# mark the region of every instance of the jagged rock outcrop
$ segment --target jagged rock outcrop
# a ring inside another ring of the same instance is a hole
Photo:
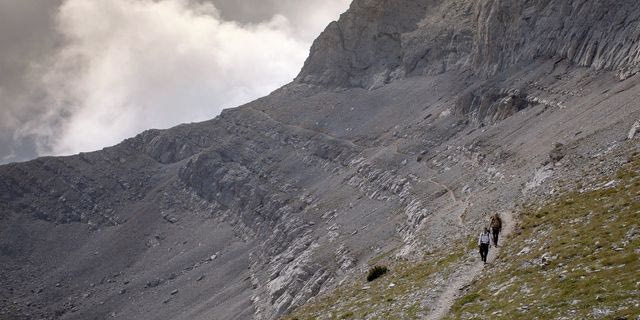
[[[377,88],[394,79],[402,78],[406,75],[441,73],[457,65],[464,65],[473,44],[472,28],[469,22],[472,15],[472,2],[454,1],[427,1],[355,0],[350,9],[336,22],[331,23],[314,43],[309,57],[296,81],[300,82],[336,86]]]
[[[629,128],[640,115],[636,101],[640,80],[635,74],[639,56],[636,18],[640,11],[635,1],[356,0],[340,20],[329,25],[313,46],[309,58],[297,79],[270,95],[202,123],[188,124],[165,130],[150,130],[105,150],[68,157],[50,158],[0,166],[0,317],[77,319],[115,317],[143,319],[275,319],[344,281],[361,275],[370,260],[383,254],[410,261],[476,232],[488,212],[510,208],[516,200],[536,192],[548,177],[566,174],[576,158],[597,156],[587,150],[607,150],[627,137]],[[564,144],[561,161],[548,163],[556,141]]]
[[[636,27],[640,14],[640,5],[635,1],[569,1],[557,0],[535,1],[484,0],[478,1],[433,1],[410,0],[406,1],[356,0],[339,21],[332,23],[314,43],[309,57],[297,80],[297,82],[351,87],[376,88],[390,81],[408,76],[437,74],[468,67],[480,76],[492,76],[517,64],[529,63],[537,59],[555,59],[559,62],[564,59],[576,65],[614,71],[620,79],[628,78],[640,71],[640,32]]]
[[[640,14],[640,4],[635,1],[573,1],[551,0],[547,1],[480,1],[477,9],[477,35],[474,56],[474,64],[489,74],[494,74],[514,64],[528,62],[538,58],[549,58],[566,59],[572,63],[597,70],[612,70],[622,79],[637,73],[640,60],[640,32],[636,27]]]

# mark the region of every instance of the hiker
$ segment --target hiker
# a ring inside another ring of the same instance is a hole
[[[478,240],[479,249],[482,261],[483,261],[485,265],[487,262],[487,258],[491,241],[489,229],[485,227]]]
[[[491,217],[490,225],[493,237],[493,242],[495,247],[498,247],[498,241],[499,235],[501,231],[502,225],[502,221],[500,215],[497,213]]]

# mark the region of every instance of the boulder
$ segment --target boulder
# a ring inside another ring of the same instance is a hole
[[[639,120],[634,123],[629,132],[627,137],[629,140],[634,139],[636,135],[640,129],[640,120]]]
[[[153,288],[158,286],[163,283],[162,279],[155,279],[148,281],[146,284],[146,288]]]
[[[558,162],[564,158],[566,154],[565,148],[563,144],[561,143],[556,143],[554,148],[549,154],[550,159],[554,162]]]

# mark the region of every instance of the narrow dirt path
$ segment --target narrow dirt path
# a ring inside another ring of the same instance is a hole
[[[453,202],[458,202],[458,200],[454,193],[452,189],[450,189],[447,185],[440,183],[436,181],[431,178],[430,177],[427,181],[433,184],[437,185],[442,188],[446,190],[449,195],[449,196]]]
[[[429,320],[438,320],[443,318],[448,312],[459,296],[461,290],[467,286],[477,277],[482,274],[484,266],[483,262],[479,258],[476,262],[468,266],[463,267],[463,269],[452,276],[453,280],[445,289],[436,302],[436,307],[427,318]],[[503,223],[503,227],[499,243],[504,243],[505,239],[513,232],[515,224],[513,214],[512,212],[502,212],[501,216]],[[501,247],[492,247],[489,253],[487,264],[492,264],[500,253]]]
[[[352,148],[364,150],[367,147],[359,145],[352,141],[347,139],[337,137],[324,132],[318,131],[303,127],[299,125],[293,124],[288,124],[274,118],[267,113],[261,110],[256,109],[252,107],[247,107],[247,110],[250,110],[263,116],[270,121],[277,123],[283,126],[298,130],[309,132],[309,133],[321,136],[331,140],[339,141],[343,142],[347,144]]]
[[[442,183],[436,181],[431,178],[430,177],[427,181],[440,187],[446,190],[450,198],[453,203],[453,205],[457,205],[459,207],[456,211],[460,212],[456,214],[459,226],[464,228],[464,216],[469,206],[469,202],[465,200],[458,199],[455,194],[453,190],[448,186]]]

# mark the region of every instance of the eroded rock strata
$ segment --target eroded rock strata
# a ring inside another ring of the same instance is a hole
[[[356,0],[338,22],[331,23],[316,41],[298,78],[265,98],[225,112],[213,120],[162,130],[151,130],[104,150],[67,157],[44,158],[0,167],[0,317],[87,319],[113,317],[127,319],[274,319],[304,304],[307,300],[363,272],[369,259],[391,250],[400,259],[414,259],[478,231],[489,212],[511,208],[517,200],[538,193],[548,178],[581,169],[581,157],[591,157],[622,144],[634,122],[640,117],[638,77],[640,4],[635,1]],[[565,159],[548,160],[557,143],[563,143]]]

